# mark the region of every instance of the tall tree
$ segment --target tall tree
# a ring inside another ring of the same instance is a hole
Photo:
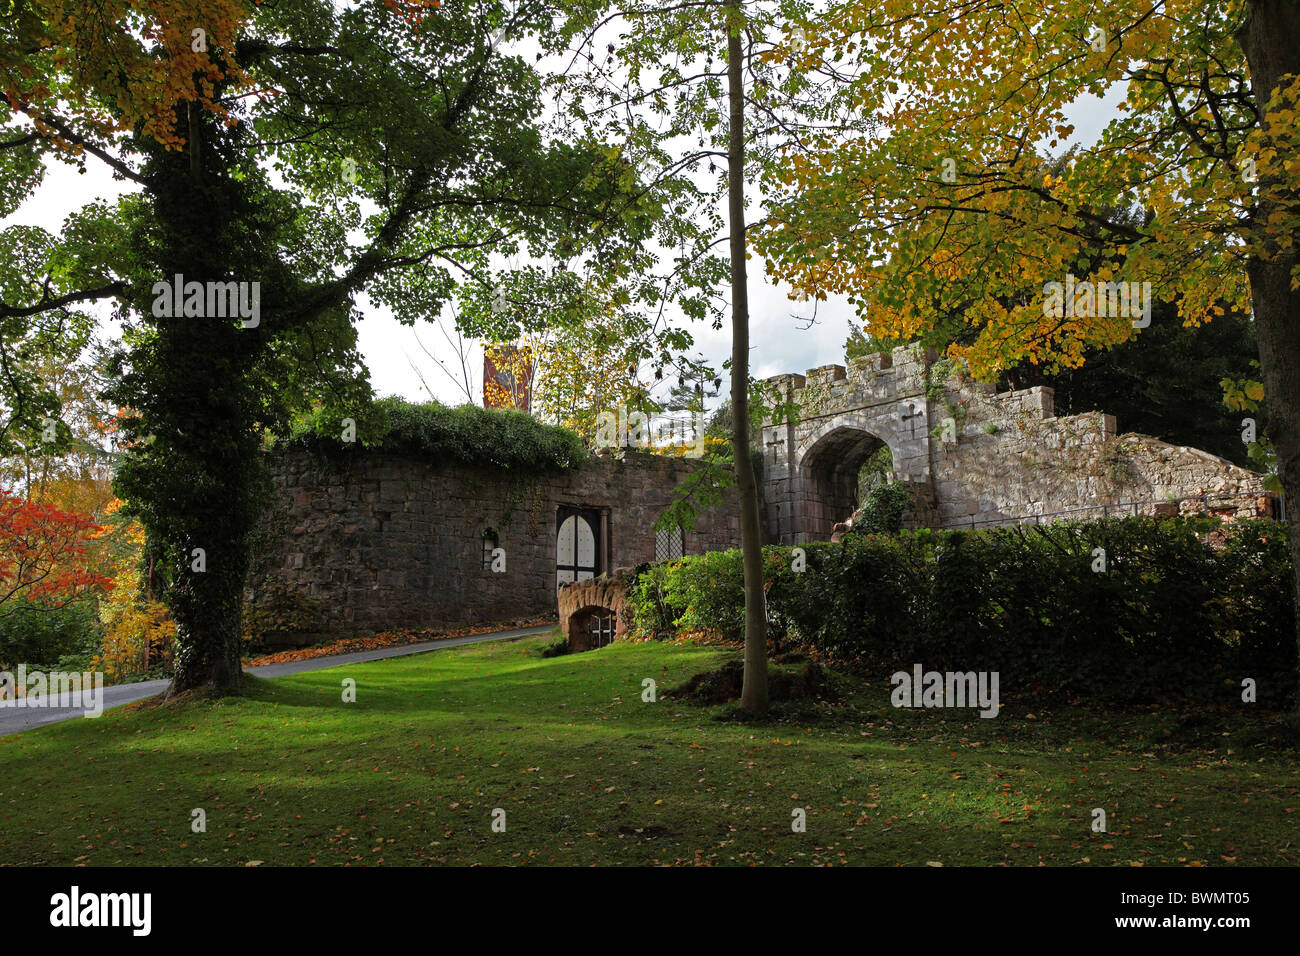
[[[542,358],[538,384],[538,411],[544,419],[577,432],[590,445],[595,445],[601,413],[617,416],[638,412],[648,415],[654,411],[639,372],[643,357],[642,343],[652,334],[642,313],[616,308],[609,304],[594,303],[589,319],[582,327],[562,326],[556,330]]]
[[[30,257],[47,276],[34,287],[23,263],[0,266],[28,281],[3,282],[0,320],[47,315],[95,299],[111,299],[125,330],[110,396],[129,411],[122,428],[128,449],[117,479],[120,493],[142,524],[177,631],[174,693],[203,685],[231,687],[240,676],[240,608],[250,544],[267,485],[258,449],[264,431],[283,429],[295,407],[320,403],[363,422],[371,394],[356,348],[354,301],[364,291],[407,321],[436,318],[461,281],[487,285],[481,263],[490,250],[551,249],[566,241],[578,256],[597,222],[604,227],[594,261],[620,251],[621,186],[617,167],[583,145],[544,139],[539,125],[541,81],[512,45],[551,28],[557,9],[544,3],[452,0],[441,5],[370,0],[342,7],[328,0],[283,0],[274,4],[219,0],[198,9],[182,0],[106,0],[90,18],[74,0],[11,0],[13,18],[0,27],[0,120],[14,129],[0,150],[75,161],[103,161],[138,190],[112,206],[93,204],[73,215],[62,235],[41,234]]]
[[[592,270],[589,263],[564,268],[538,261],[498,272],[498,282],[487,297],[478,287],[463,287],[457,330],[486,340],[527,344],[534,353],[535,414],[575,430],[590,442],[595,437],[597,417],[603,412],[618,413],[619,407],[649,413],[656,409],[641,379],[643,373],[691,343],[689,332],[662,316],[664,294],[682,288],[680,281],[654,276],[647,252],[632,247],[602,270]],[[667,219],[655,234],[667,238],[690,232]],[[631,185],[631,204],[649,207],[639,187]],[[635,214],[640,229],[653,225],[644,209]],[[625,162],[616,159],[620,177],[628,175]],[[618,150],[606,150],[607,157],[618,157]]]
[[[78,355],[60,354],[69,343],[60,337],[57,353],[45,355],[27,365],[34,378],[57,402],[57,418],[46,418],[33,445],[14,448],[0,459],[0,488],[19,490],[30,497],[68,509],[98,514],[112,497],[112,463],[116,426],[114,411],[104,403],[99,393],[103,385],[102,366],[106,348],[96,339]]]
[[[1086,0],[978,0],[940,11],[919,10],[910,0],[843,0],[809,33],[813,54],[857,61],[842,90],[843,101],[875,113],[887,135],[827,138],[807,154],[792,154],[772,178],[773,209],[760,243],[776,270],[806,295],[845,292],[868,311],[871,331],[885,338],[909,338],[956,314],[976,333],[968,344],[951,348],[984,376],[1023,363],[1074,368],[1090,347],[1108,347],[1142,333],[1141,284],[1191,325],[1210,321],[1229,309],[1253,313],[1272,440],[1285,493],[1300,500],[1300,291],[1296,236],[1300,228],[1300,122],[1300,6],[1289,0],[1123,0],[1100,7]],[[1066,113],[1081,97],[1124,96],[1095,145],[1080,147],[1060,174],[1045,172],[1035,149],[1057,147],[1074,133]],[[1086,298],[1099,284],[1138,283],[1127,310]],[[1294,565],[1300,583],[1300,508],[1287,508]],[[1072,302],[1055,299],[1048,283],[1067,283],[1078,269]],[[1026,277],[1041,285],[1042,294],[1022,295]],[[1140,218],[1107,215],[1108,210],[1138,210]]]
[[[745,177],[745,110],[743,33],[747,22],[738,5],[727,7],[727,65],[729,114],[727,163],[732,315],[731,400],[733,411],[732,448],[741,520],[744,583],[746,596],[744,663],[741,705],[751,712],[762,713],[768,709],[766,626],[766,611],[763,584],[762,534],[756,478],[749,459],[749,321],[744,181]]]

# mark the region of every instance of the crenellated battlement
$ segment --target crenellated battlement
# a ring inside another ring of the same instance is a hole
[[[823,405],[834,407],[877,404],[923,395],[925,390],[925,375],[934,354],[925,354],[912,346],[902,346],[889,352],[874,353],[857,358],[846,365],[830,364],[807,370],[803,375],[789,373],[767,378],[766,383],[775,388],[783,398],[814,409]]]

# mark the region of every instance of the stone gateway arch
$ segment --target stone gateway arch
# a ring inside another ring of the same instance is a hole
[[[1263,489],[1261,476],[1208,453],[1137,434],[1118,434],[1114,417],[1098,411],[1058,418],[1054,413],[1052,388],[1041,386],[1002,393],[971,380],[929,352],[906,346],[849,362],[766,379],[778,398],[798,406],[796,418],[763,427],[763,515],[769,542],[788,544],[829,538],[836,523],[845,521],[857,506],[857,476],[862,463],[883,444],[891,450],[894,476],[910,487],[912,503],[904,523],[916,527],[976,527],[1030,520],[1049,515],[1088,518],[1111,512],[1168,514],[1194,510],[1237,516],[1273,513],[1276,503]]]

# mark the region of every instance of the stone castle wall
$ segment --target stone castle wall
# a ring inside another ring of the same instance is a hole
[[[850,362],[766,380],[779,398],[799,406],[798,419],[764,427],[764,514],[769,542],[789,543],[829,538],[836,524],[846,520],[856,504],[856,472],[866,457],[882,443],[891,449],[894,475],[911,486],[914,502],[907,524],[928,527],[978,527],[1066,511],[1083,520],[1111,511],[1167,512],[1166,500],[1207,496],[1208,508],[1233,514],[1262,513],[1271,509],[1259,475],[1204,452],[1136,434],[1118,434],[1115,418],[1099,411],[1059,418],[1054,415],[1052,388],[1040,387],[1002,393],[935,364],[935,354],[907,346]]]
[[[656,559],[654,524],[699,462],[633,451],[596,457],[576,470],[538,474],[444,465],[370,450],[329,460],[293,450],[271,457],[274,497],[264,523],[246,596],[261,609],[283,605],[295,625],[276,644],[309,643],[327,636],[367,634],[386,629],[503,622],[556,612],[558,520],[575,508],[586,511],[598,533],[599,573]],[[798,418],[763,428],[762,513],[768,542],[790,543],[827,539],[857,506],[857,472],[865,458],[885,444],[892,453],[894,473],[913,490],[910,526],[977,527],[1067,512],[1063,517],[1092,518],[1109,511],[1177,512],[1170,499],[1206,498],[1181,507],[1240,515],[1269,512],[1273,504],[1258,475],[1210,454],[1135,434],[1118,434],[1115,419],[1101,411],[1056,418],[1050,387],[1000,393],[957,374],[941,376],[932,356],[909,348],[768,380],[780,398],[799,404]],[[736,492],[731,488],[682,540],[684,554],[737,547],[740,539]],[[493,570],[486,533],[503,552],[504,566]]]
[[[369,451],[341,460],[322,460],[303,450],[276,454],[270,463],[275,493],[265,518],[246,597],[263,607],[273,594],[310,619],[287,643],[307,644],[327,636],[364,635],[391,628],[489,623],[552,614],[556,611],[557,513],[562,506],[597,510],[603,537],[601,571],[655,559],[655,522],[672,501],[675,488],[699,465],[694,461],[631,451],[621,456],[601,456],[574,470],[539,474],[511,474],[499,470],[443,465]],[[733,491],[718,506],[703,513],[684,538],[685,553],[733,547],[739,544],[739,521]],[[504,554],[504,571],[494,571],[484,557],[484,532],[491,530]]]
[[[933,491],[939,527],[997,523],[1026,516],[1078,511],[1062,517],[1092,518],[1107,513],[1170,513],[1162,504],[1169,500],[1203,498],[1183,507],[1242,514],[1268,511],[1261,476],[1208,453],[1136,433],[1118,434],[1115,416],[1093,412],[1057,418],[1053,412],[1053,392],[1047,386],[997,394],[987,386],[949,382],[934,411],[941,437],[933,441]]]

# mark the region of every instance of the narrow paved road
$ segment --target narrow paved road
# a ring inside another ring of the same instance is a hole
[[[248,668],[244,671],[257,677],[270,678],[345,665],[403,656],[487,641],[505,640],[548,633],[555,625],[542,625],[530,627],[406,645]],[[0,736],[5,736],[43,725],[83,716],[83,709],[69,706],[29,708],[0,706]],[[167,679],[104,687],[104,709],[126,704],[162,693],[168,685]]]

